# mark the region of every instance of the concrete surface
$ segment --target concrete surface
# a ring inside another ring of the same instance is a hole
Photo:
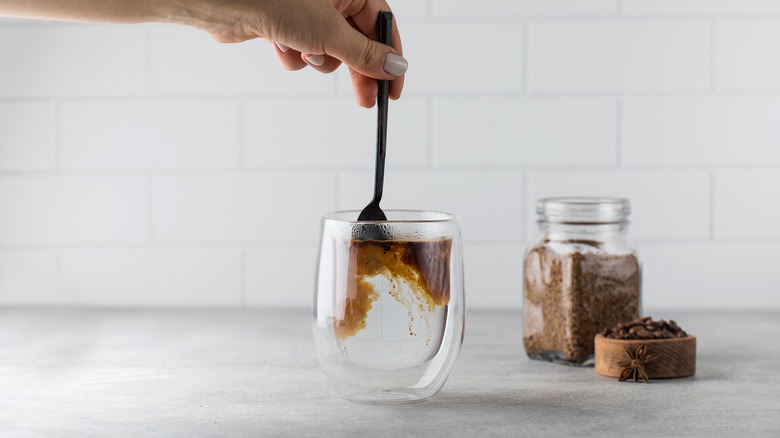
[[[308,311],[217,311],[40,310],[0,309],[0,436],[158,436],[162,437],[237,436],[439,437],[474,436],[780,436],[780,314],[776,312],[729,313],[651,312],[656,318],[675,319],[689,332],[698,337],[698,372],[693,378],[637,384],[596,376],[592,368],[580,369],[528,360],[523,353],[520,315],[516,312],[472,312],[468,314],[466,339],[458,366],[439,396],[420,404],[385,406],[358,405],[338,398],[319,368],[310,334],[310,317]]]

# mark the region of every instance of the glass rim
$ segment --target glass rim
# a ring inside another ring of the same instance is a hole
[[[362,210],[340,210],[328,212],[322,215],[322,219],[325,220],[353,225],[397,224],[404,223],[443,223],[457,221],[457,216],[453,214],[436,210],[399,209],[383,209],[384,213],[415,214],[429,214],[441,217],[429,218],[403,219],[389,219],[385,221],[358,221],[357,218]],[[348,215],[354,215],[354,220],[345,219],[337,216],[346,216]]]

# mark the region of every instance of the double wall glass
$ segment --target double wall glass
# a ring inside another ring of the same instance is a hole
[[[322,219],[319,261],[314,307],[314,336],[322,368],[338,392],[349,400],[368,403],[398,403],[426,400],[439,391],[452,371],[462,343],[464,324],[464,297],[461,241],[458,220],[451,214],[430,211],[386,210],[388,221],[374,222],[357,222],[359,211],[343,211],[326,214]]]

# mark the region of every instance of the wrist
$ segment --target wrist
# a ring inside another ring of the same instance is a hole
[[[148,0],[148,5],[149,21],[154,22],[160,22],[167,23],[176,22],[175,15],[175,8],[173,4],[177,1],[175,0]]]
[[[163,0],[148,0],[149,4],[149,21],[167,23],[173,23],[192,24],[196,21],[197,1]]]
[[[153,18],[149,21],[187,25],[204,31],[220,42],[235,42],[242,41],[249,38],[243,37],[237,37],[233,34],[241,27],[236,24],[248,16],[246,9],[246,1],[242,0],[237,1],[231,0],[149,0]],[[257,4],[263,3],[255,0]]]

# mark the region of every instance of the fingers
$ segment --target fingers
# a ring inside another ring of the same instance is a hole
[[[378,40],[377,18],[382,11],[391,11],[389,5],[383,0],[367,0],[363,8],[358,13],[351,17],[351,20],[354,24],[357,30],[366,35],[372,40]],[[392,40],[391,45],[397,54],[403,55],[402,42],[397,24],[397,20],[393,20]]]
[[[361,106],[369,108],[374,105],[377,93],[377,79],[390,81],[389,97],[394,100],[399,98],[403,90],[405,74],[409,64],[404,57],[400,35],[396,21],[393,19],[392,40],[390,45],[379,44],[376,40],[378,36],[377,21],[380,12],[391,10],[385,0],[365,0],[360,10],[345,11],[341,20],[336,20],[327,26],[328,31],[319,33],[324,37],[321,46],[301,46],[302,52],[276,43],[276,51],[283,68],[290,70],[298,70],[308,65],[321,73],[330,73],[337,69],[343,61],[349,67],[357,102]],[[306,50],[321,50],[326,53],[308,53]]]
[[[331,56],[314,54],[301,53],[278,42],[274,44],[279,61],[286,70],[294,71],[299,70],[307,66],[307,65],[322,73],[332,73],[341,65],[341,61]]]
[[[301,53],[280,43],[275,43],[274,46],[279,60],[284,69],[291,71],[297,71],[307,66],[307,64],[301,57]]]
[[[378,89],[378,85],[377,80],[362,74],[351,68],[349,70],[357,103],[361,106],[366,108],[370,108],[374,106],[377,97]],[[402,91],[404,78],[400,77],[390,82],[389,99],[394,100],[399,99]]]
[[[393,20],[392,40],[390,47],[374,42],[378,39],[377,18],[381,11],[387,11],[391,9],[384,0],[367,0],[362,9],[347,19],[353,32],[342,32],[344,44],[348,47],[357,48],[357,53],[347,58],[338,56],[351,67],[350,73],[352,78],[353,86],[358,104],[365,107],[373,106],[376,96],[377,87],[374,80],[378,79],[391,80],[389,97],[394,100],[400,97],[403,89],[405,73],[408,67],[408,63],[403,57],[403,51],[402,42],[397,24],[397,20]]]
[[[356,100],[361,107],[370,108],[375,104],[378,91],[378,85],[377,80],[364,75],[351,68],[349,68]]]
[[[342,61],[361,74],[377,79],[392,80],[403,76],[408,68],[408,64],[401,54],[391,47],[372,40],[350,26],[345,22],[331,47],[325,47],[328,52]]]
[[[322,55],[301,53],[301,59],[306,63],[316,70],[323,73],[331,73],[337,69],[341,65],[341,61],[329,55]]]
[[[355,30],[345,35],[346,42],[351,44],[358,49],[363,48],[362,53],[358,53],[358,62],[351,66],[360,72],[376,79],[386,79],[391,80],[397,77],[401,77],[405,74],[408,64],[403,57],[402,41],[398,27],[397,20],[393,19],[392,32],[392,39],[390,47],[377,43],[378,37],[377,21],[381,11],[392,11],[385,0],[366,0],[362,9],[349,18],[353,25]],[[369,40],[373,44],[366,44],[365,39]],[[361,54],[364,62],[360,62]]]
[[[403,88],[405,80],[405,76],[402,76],[397,78],[390,82],[389,96],[391,100],[395,100],[399,99],[402,93]]]

